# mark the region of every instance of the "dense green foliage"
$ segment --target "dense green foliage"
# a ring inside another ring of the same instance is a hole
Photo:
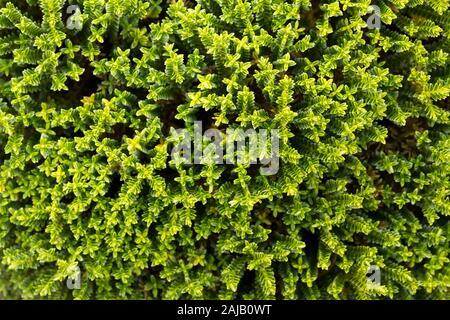
[[[450,176],[449,102],[450,98],[450,17],[448,0],[264,0],[145,1],[141,0],[0,0],[0,297],[7,298],[155,299],[206,298],[284,299],[449,298],[450,274],[449,246]],[[179,164],[170,159],[170,151],[178,139],[171,127],[192,130],[195,119],[203,121],[203,127],[280,129],[280,170],[273,176],[260,175],[257,165]],[[76,4],[81,9],[82,30],[67,27],[67,7]],[[381,29],[367,29],[368,7],[373,4],[381,8]],[[77,266],[82,272],[82,289],[69,291],[65,281]],[[381,285],[367,285],[366,272],[371,264],[381,268]]]

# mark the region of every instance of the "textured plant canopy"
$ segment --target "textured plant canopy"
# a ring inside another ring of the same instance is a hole
[[[441,299],[450,297],[449,223],[450,207],[450,143],[449,132],[450,72],[450,23],[449,0],[293,0],[203,0],[199,1],[125,0],[0,0],[0,298],[98,299],[268,299],[408,299],[412,298]],[[194,133],[194,121],[202,121],[204,128],[278,129],[280,133],[280,167],[275,175],[261,175],[258,164],[177,163],[170,156],[179,138],[174,129],[182,128]],[[380,7],[381,28],[367,28],[369,5]],[[77,267],[81,272],[81,289],[70,291],[65,282]],[[373,264],[381,270],[381,284],[368,284],[366,272]],[[73,5],[80,10],[66,10]]]

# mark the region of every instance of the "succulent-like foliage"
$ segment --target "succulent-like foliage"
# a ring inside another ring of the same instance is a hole
[[[174,1],[152,0],[0,0],[0,297],[106,299],[112,298],[167,299],[195,298],[298,299],[449,298],[450,272],[449,248],[450,180],[449,98],[450,94],[450,17],[448,0],[268,0],[198,0]],[[199,119],[205,128],[279,129],[280,133],[280,169],[275,175],[261,175],[256,164],[191,164],[174,162],[169,153],[178,140],[174,128],[185,128],[191,132]],[[380,7],[381,28],[367,29],[368,6]],[[83,273],[80,290],[68,290],[65,281],[77,266]],[[366,272],[372,264],[381,269],[381,285],[367,283]],[[79,7],[75,17],[66,9],[73,4]],[[74,18],[83,28],[70,28]]]

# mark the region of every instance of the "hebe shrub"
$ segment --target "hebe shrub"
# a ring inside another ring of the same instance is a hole
[[[125,0],[0,0],[0,298],[102,299],[119,298],[150,299],[267,299],[370,299],[449,298],[450,271],[449,248],[450,231],[449,174],[450,17],[448,0],[293,0],[203,0],[199,1]],[[280,135],[280,168],[275,175],[261,175],[258,164],[194,164],[173,162],[171,151],[178,139],[174,129],[194,130],[193,121],[202,121],[203,128],[279,129]],[[368,28],[369,5],[380,7],[380,27]],[[77,268],[81,271],[81,289],[70,290],[65,282]],[[381,284],[367,282],[368,267],[377,266],[381,273]]]

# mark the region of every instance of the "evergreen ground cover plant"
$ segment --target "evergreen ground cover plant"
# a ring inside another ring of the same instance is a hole
[[[449,222],[450,208],[450,145],[449,132],[450,72],[450,23],[449,0],[199,0],[173,1],[151,0],[0,0],[0,297],[6,299],[446,299],[450,298]],[[195,130],[194,121],[201,121],[204,129],[279,129],[279,170],[273,175],[260,174],[260,164],[183,163],[172,160],[171,151],[180,139],[175,129]],[[380,8],[380,28],[368,28],[371,4]],[[77,269],[81,274],[81,288],[72,290],[65,284]],[[367,282],[368,267],[379,267],[382,283]]]

